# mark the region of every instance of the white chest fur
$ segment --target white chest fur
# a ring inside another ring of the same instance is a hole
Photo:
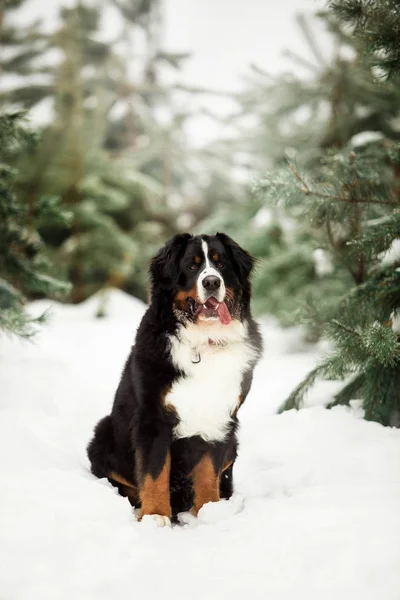
[[[180,438],[198,435],[208,441],[220,441],[224,439],[232,414],[238,403],[243,373],[254,358],[254,351],[246,342],[246,328],[238,321],[233,321],[228,325],[222,325],[218,322],[205,327],[194,325],[182,326],[177,336],[171,336],[171,353],[173,364],[186,375],[175,382],[164,402],[174,407],[180,420],[174,432],[176,437]],[[200,363],[193,362],[200,355]]]

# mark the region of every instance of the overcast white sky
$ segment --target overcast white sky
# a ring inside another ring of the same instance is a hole
[[[296,13],[311,14],[324,7],[325,0],[234,0],[164,0],[164,14],[165,20],[164,47],[169,50],[184,51],[191,51],[192,57],[186,61],[178,78],[191,85],[225,91],[236,91],[243,87],[245,76],[249,74],[249,65],[253,63],[272,74],[291,69],[293,65],[284,55],[284,50],[289,49],[315,62],[295,20]],[[196,118],[188,129],[195,142],[201,145],[218,136],[221,131],[211,119],[203,118]],[[223,114],[232,109],[233,105],[225,100],[213,97],[206,97],[190,101],[193,106],[204,107],[217,114]],[[329,43],[323,34],[317,37],[320,45]]]
[[[194,55],[187,63],[183,74],[186,80],[192,84],[221,89],[237,89],[240,85],[240,79],[248,70],[249,64],[253,62],[270,72],[275,72],[285,69],[288,64],[281,52],[287,47],[304,55],[309,55],[307,46],[301,38],[294,19],[296,13],[312,13],[325,6],[324,0],[245,0],[168,0],[164,0],[164,14],[166,22],[165,45],[168,49],[191,50]]]
[[[192,56],[184,63],[183,70],[173,78],[193,86],[225,91],[236,91],[243,87],[243,79],[249,72],[249,64],[254,63],[270,73],[291,69],[292,63],[282,54],[286,48],[314,61],[295,21],[296,13],[311,14],[325,6],[325,0],[242,0],[163,0],[163,14],[165,21],[163,45],[166,50],[173,51],[191,52]],[[27,0],[21,9],[18,21],[21,26],[37,18],[43,19],[50,28],[57,17],[60,5],[73,5],[77,0]],[[189,130],[196,143],[202,144],[218,136],[215,122],[206,118],[197,118]],[[190,100],[194,107],[204,107],[218,114],[228,111],[232,104],[215,97],[205,97]],[[110,9],[103,20],[108,39],[113,39],[121,24],[118,14]],[[34,121],[45,122],[49,107],[45,105],[35,110]],[[318,42],[329,43],[323,35]],[[87,0],[97,4],[102,0]]]

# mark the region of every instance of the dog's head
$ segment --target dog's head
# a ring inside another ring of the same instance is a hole
[[[151,301],[158,309],[171,310],[179,321],[189,321],[202,325],[210,324],[218,320],[227,326],[233,318],[241,320],[249,313],[250,293],[250,275],[254,265],[254,259],[226,234],[218,233],[214,236],[182,234],[173,236],[152,260],[150,266],[151,288]]]

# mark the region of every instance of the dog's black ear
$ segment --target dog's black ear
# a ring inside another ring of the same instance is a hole
[[[227,235],[223,233],[217,233],[216,235],[222,243],[227,251],[237,272],[241,284],[244,285],[249,281],[249,277],[255,265],[256,261],[252,256],[231,238]]]
[[[177,234],[165,243],[156,256],[151,259],[149,271],[152,285],[159,284],[168,284],[177,279],[178,273],[179,261],[186,248],[188,240],[192,238],[191,234],[186,233],[182,234]]]

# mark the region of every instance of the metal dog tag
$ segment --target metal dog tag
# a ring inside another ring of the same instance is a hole
[[[194,364],[197,364],[201,362],[201,358],[200,353],[196,352],[193,351],[192,356],[191,362]]]

